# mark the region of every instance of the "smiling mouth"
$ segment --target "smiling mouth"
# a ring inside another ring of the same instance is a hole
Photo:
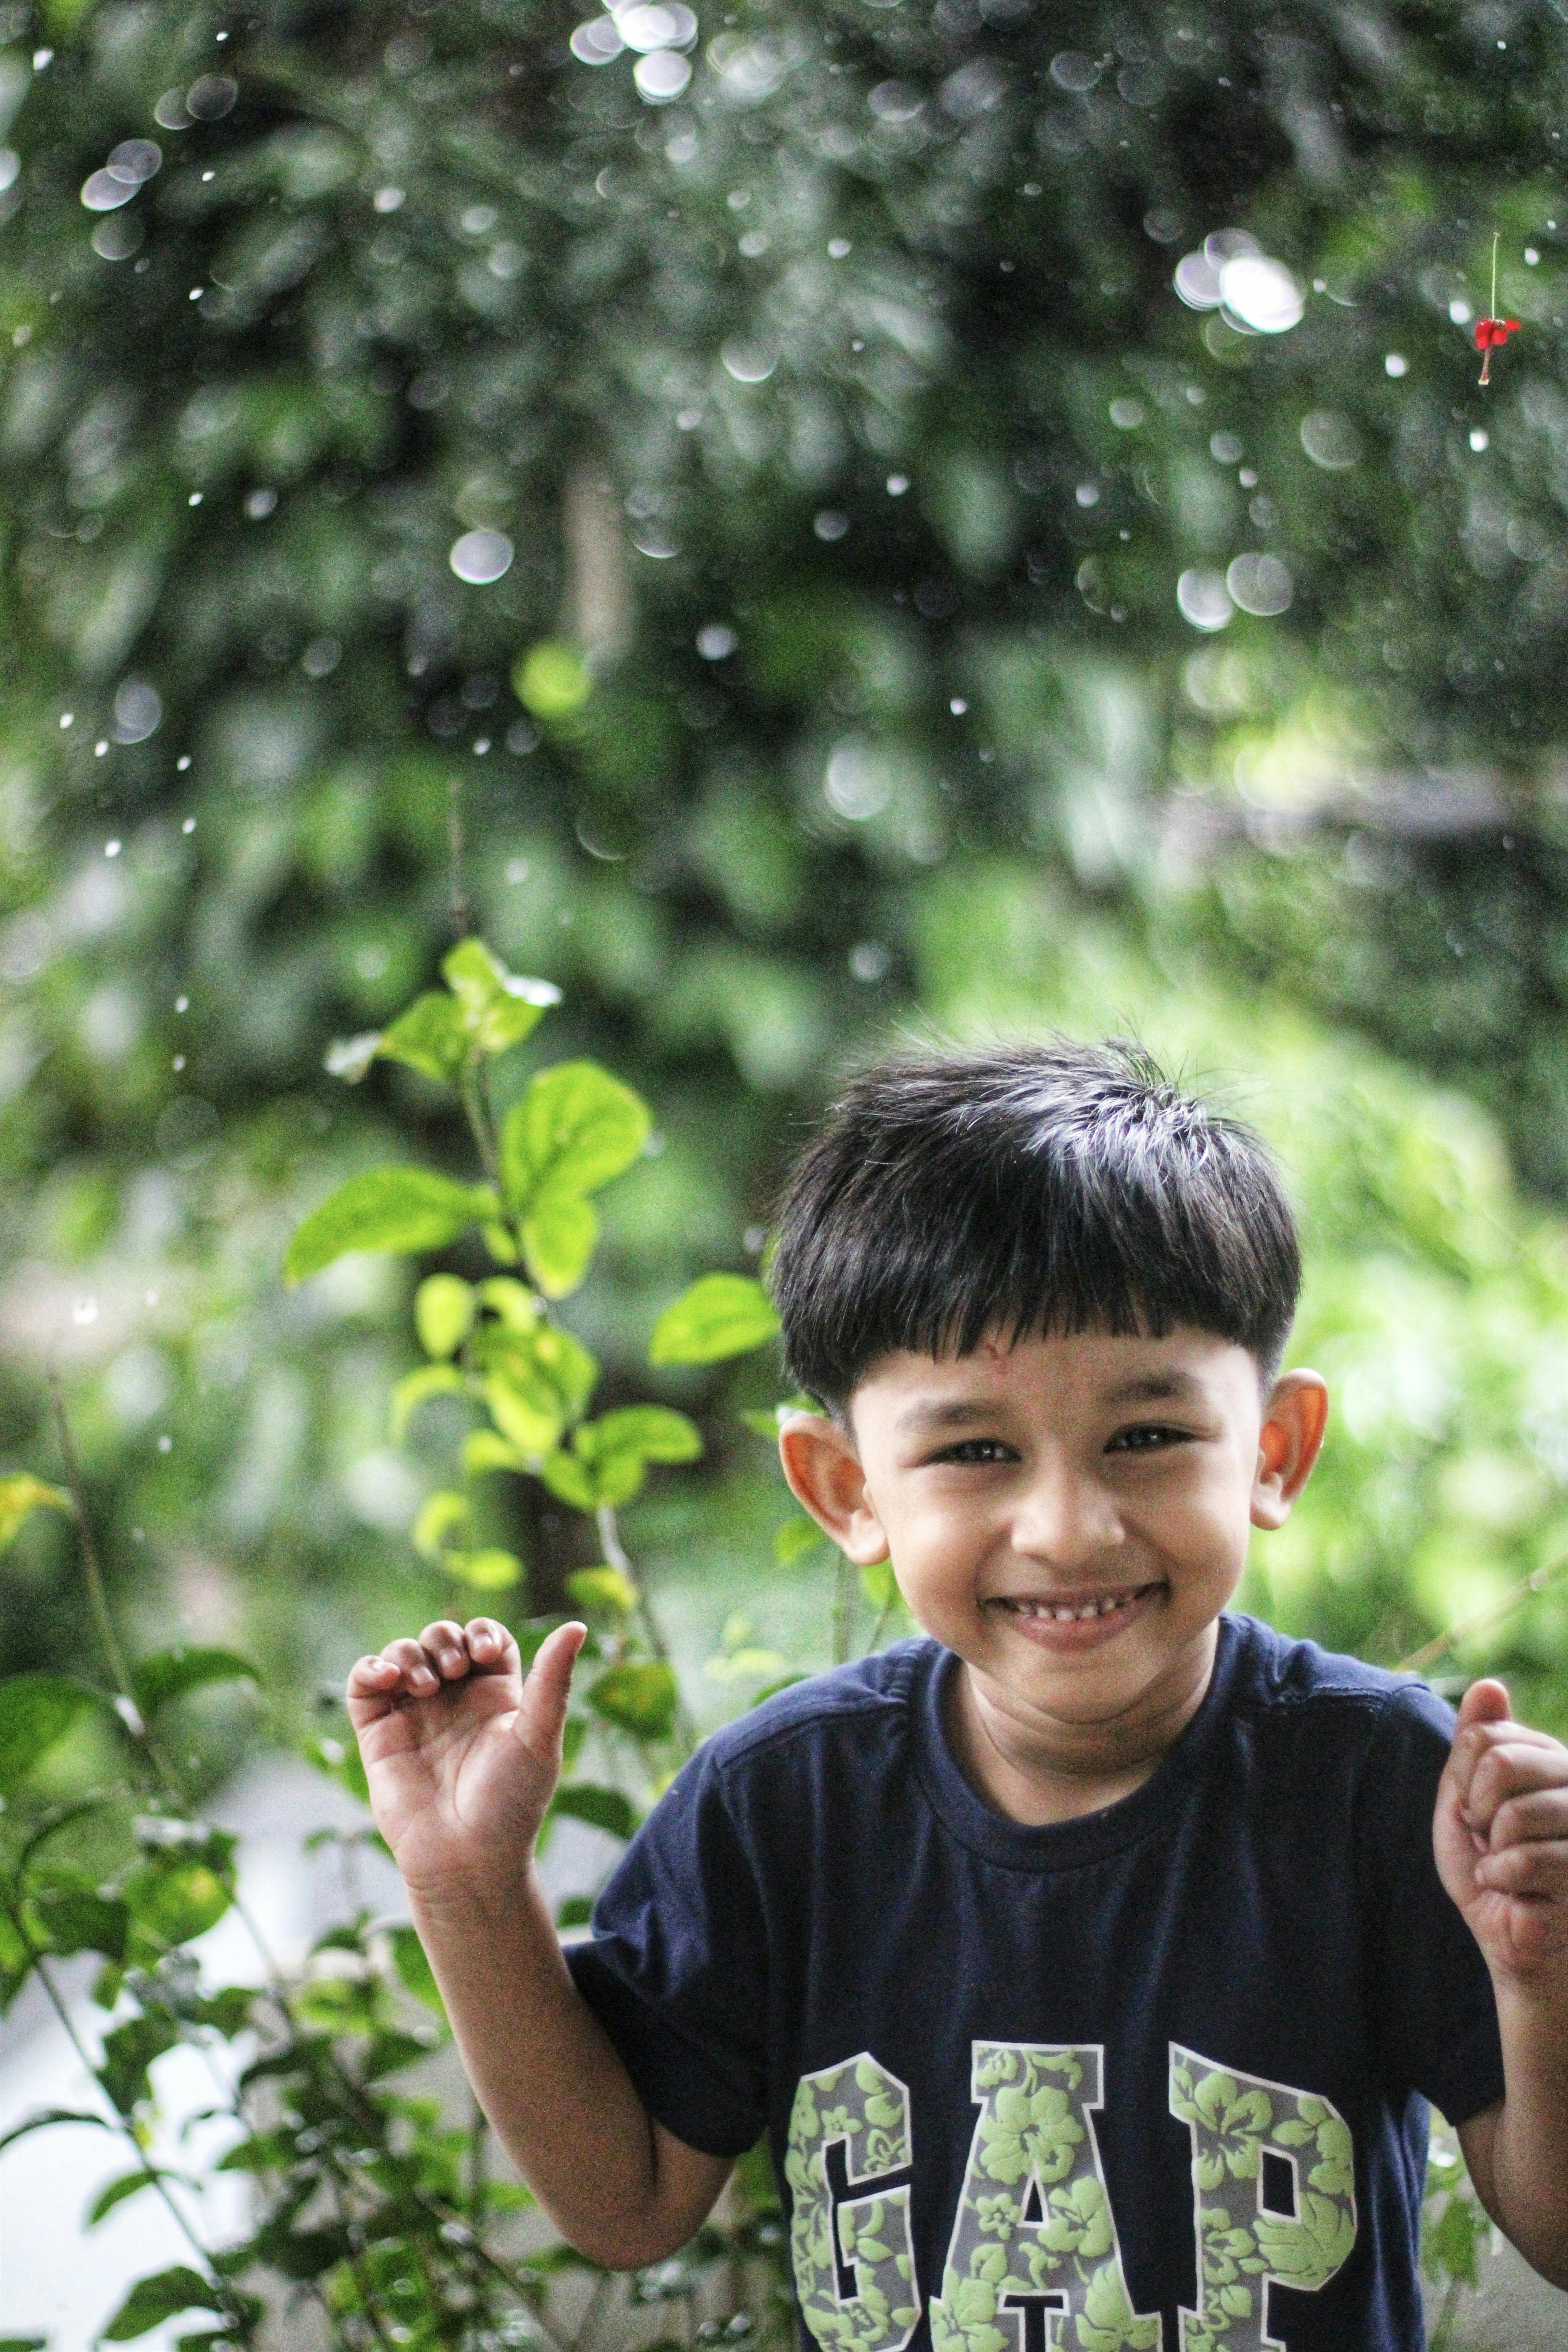
[[[984,1604],[1027,1622],[1067,1625],[1097,1622],[1125,1614],[1138,1602],[1164,1589],[1159,1580],[1097,1593],[1053,1597],[1023,1595],[994,1597]]]

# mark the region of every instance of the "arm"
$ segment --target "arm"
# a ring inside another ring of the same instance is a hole
[[[513,1637],[493,1621],[477,1618],[465,1628],[442,1621],[353,1667],[347,1701],[365,1765],[374,1813],[407,1885],[414,1921],[435,1973],[468,2077],[490,2123],[551,2219],[574,2247],[612,2269],[632,2269],[663,2258],[686,2242],[707,2215],[730,2172],[730,2161],[692,2149],[648,2116],[612,2043],[573,1985],[533,1864],[535,1840],[560,1772],[562,1733],[573,1664],[584,1636],[581,1626],[562,1626],[542,1644],[525,1683]]]
[[[1511,1720],[1508,1696],[1501,1684],[1483,1681],[1466,1694],[1452,1751],[1438,1792],[1433,1838],[1439,1876],[1479,1942],[1493,1980],[1504,2062],[1505,2097],[1461,2125],[1458,2136],[1478,2194],[1491,2218],[1537,2270],[1558,2286],[1568,2287],[1568,1748]]]

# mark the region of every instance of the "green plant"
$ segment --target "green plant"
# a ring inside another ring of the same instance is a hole
[[[263,1985],[207,1985],[193,1944],[239,1902],[235,1840],[199,1822],[163,1735],[165,1716],[198,1687],[254,1674],[237,1654],[194,1648],[129,1660],[112,1622],[69,1421],[56,1389],[66,1486],[23,1473],[0,1482],[0,1547],[40,1509],[72,1517],[104,1672],[100,1682],[23,1674],[0,1688],[0,1996],[37,1977],[100,2088],[100,2112],[27,2117],[0,2145],[59,2121],[94,2122],[121,2139],[130,2166],[94,2200],[88,2226],[137,2193],[160,2197],[188,2241],[189,2261],[139,2281],[103,2328],[105,2341],[127,2341],[184,2312],[208,2315],[179,2345],[250,2347],[270,2302],[312,2302],[335,2345],[479,2347],[527,2342],[586,2352],[615,2307],[610,2277],[564,2246],[519,2252],[515,2218],[531,2203],[525,2189],[491,2173],[482,2115],[458,2123],[403,2079],[447,2038],[437,1992],[412,1928],[355,1914],[321,1937],[301,1976],[284,1977],[251,1925]],[[516,1552],[475,1539],[477,1481],[529,1476],[595,1525],[603,1559],[569,1578],[569,1599],[590,1621],[589,1669],[569,1727],[570,1771],[552,1811],[624,1838],[698,1739],[657,1621],[623,1548],[616,1514],[657,1464],[689,1464],[703,1451],[695,1423],[657,1401],[590,1413],[599,1367],[554,1309],[586,1275],[598,1231],[592,1197],[640,1153],[651,1124],[641,1099],[594,1063],[575,1060],[537,1072],[500,1117],[490,1098],[494,1062],[526,1037],[557,991],[509,974],[479,941],[464,939],[444,961],[445,990],[425,994],[385,1032],[333,1052],[334,1067],[353,1077],[380,1054],[455,1085],[468,1116],[481,1170],[471,1185],[418,1168],[377,1168],[352,1179],[304,1222],[288,1252],[287,1278],[298,1282],[350,1249],[408,1252],[445,1249],[477,1229],[494,1272],[427,1274],[415,1293],[415,1326],[427,1360],[400,1383],[391,1407],[395,1433],[437,1393],[467,1400],[476,1418],[460,1448],[462,1481],[428,1497],[413,1535],[431,1570],[492,1609],[524,1585]],[[731,2338],[780,2325],[784,2308],[772,2170],[762,2152],[740,2168],[723,2212],[680,2258],[638,2278],[634,2300],[691,2304],[711,2285],[725,2315],[703,2326]],[[152,2066],[180,2042],[207,2048],[233,2085],[216,2109],[236,2129],[217,2168],[251,2179],[255,2224],[237,2244],[210,2245],[195,2215],[200,2183],[154,2158]],[[765,1344],[776,1322],[756,1281],[716,1272],[689,1287],[657,1322],[650,1354],[658,1365],[716,1362]],[[51,1803],[37,1769],[89,1717],[109,1747],[99,1788]],[[112,2017],[96,2061],[79,2036],[57,1977],[58,1961],[86,1950],[100,1958],[95,1998]],[[363,1797],[353,1744],[324,1736],[309,1743],[312,1760]],[[561,2283],[586,2272],[595,2283],[570,2329],[557,2314]],[[517,1627],[526,1653],[555,1621],[534,1618]],[[563,1906],[563,1926],[586,1915],[586,1895]]]

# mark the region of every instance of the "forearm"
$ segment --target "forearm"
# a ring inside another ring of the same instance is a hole
[[[1498,2000],[1506,2088],[1487,2147],[1471,2152],[1468,2134],[1461,2134],[1478,2189],[1491,2217],[1535,2269],[1559,2287],[1568,2287],[1568,2019],[1563,2002],[1500,1985]]]
[[[469,2081],[492,2126],[548,2215],[572,2245],[611,2268],[632,2268],[660,2259],[690,2237],[722,2180],[725,2168],[717,2164],[703,2204],[704,2180],[672,2176],[670,2137],[651,2121],[611,2042],[573,1984],[537,1876],[531,1870],[480,1887],[469,1883],[411,1894],[414,1920],[437,1979]]]

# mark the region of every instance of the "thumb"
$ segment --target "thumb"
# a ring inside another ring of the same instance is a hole
[[[522,1687],[512,1728],[523,1746],[552,1771],[558,1769],[560,1746],[574,1665],[586,1637],[587,1628],[577,1621],[555,1628],[539,1649]]]
[[[1506,1685],[1496,1678],[1485,1678],[1471,1685],[1464,1695],[1458,1712],[1457,1732],[1490,1722],[1500,1722],[1511,1719],[1511,1704]]]

